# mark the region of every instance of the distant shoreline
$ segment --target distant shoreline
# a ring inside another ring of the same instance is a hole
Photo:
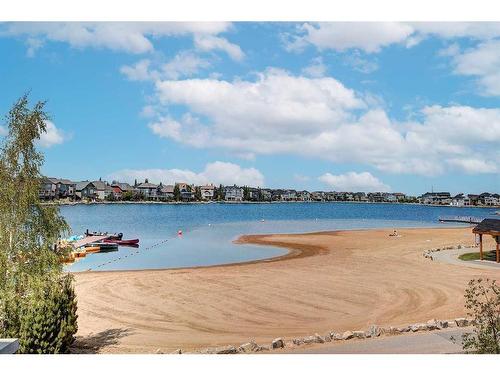
[[[450,208],[457,208],[461,209],[470,208],[480,209],[478,208],[496,209],[500,208],[500,206],[456,206],[432,204],[396,202],[370,202],[348,201],[271,201],[273,202],[265,201],[254,202],[252,201],[206,201],[184,202],[173,202],[151,201],[107,201],[85,202],[80,201],[76,202],[52,202],[42,202],[43,205],[73,206],[80,205],[125,205],[129,204],[148,205],[154,204],[155,205],[189,205],[224,204],[232,205],[237,204],[281,204],[285,203],[288,204],[305,203],[322,204],[327,203],[342,204],[363,204],[386,205],[405,205],[424,206]]]

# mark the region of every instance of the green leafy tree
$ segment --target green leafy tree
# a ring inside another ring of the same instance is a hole
[[[46,130],[46,122],[49,118],[44,110],[45,102],[39,102],[29,109],[28,96],[24,95],[14,105],[6,117],[6,125],[8,133],[3,142],[0,152],[0,230],[0,337],[18,337],[20,341],[20,352],[31,353],[46,353],[67,352],[77,330],[76,300],[74,294],[71,276],[62,272],[61,257],[66,255],[67,250],[53,246],[61,236],[69,232],[69,227],[60,213],[57,205],[42,205],[38,195],[42,178],[40,171],[44,159],[42,154],[36,149],[36,142]]]
[[[174,196],[174,200],[176,201],[180,201],[181,196],[179,186],[178,184],[175,184],[174,189],[174,193],[173,191]]]
[[[122,200],[125,201],[131,201],[134,197],[134,195],[132,191],[125,191],[122,195]]]
[[[463,348],[466,352],[485,354],[500,354],[500,286],[497,285],[495,280],[484,279],[472,279],[469,283],[465,293],[465,306],[468,311],[468,315],[473,319],[473,333],[467,333],[462,336]]]
[[[243,200],[245,201],[249,201],[250,199],[249,189],[248,186],[244,186],[243,189]]]
[[[218,191],[218,195],[217,200],[220,201],[224,200],[225,196],[224,192],[224,188],[222,184],[220,184],[219,187]]]
[[[198,186],[195,187],[195,192],[194,194],[195,200],[200,201],[202,200],[201,192],[201,188]]]

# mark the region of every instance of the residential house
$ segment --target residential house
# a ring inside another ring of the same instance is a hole
[[[97,191],[96,187],[93,182],[87,181],[80,181],[82,182],[77,182],[75,188],[75,196],[80,199],[88,199],[93,200],[97,199]]]
[[[271,200],[274,201],[280,201],[281,199],[281,197],[284,192],[284,190],[280,189],[273,189],[271,192]]]
[[[180,199],[183,201],[190,201],[194,199],[194,195],[193,190],[194,190],[193,186],[183,182],[179,182],[181,183],[176,183],[179,189],[180,195]]]
[[[466,198],[463,193],[461,193],[456,195],[452,198],[451,203],[452,206],[461,207],[466,206]]]
[[[393,193],[393,195],[397,198],[395,199],[399,202],[402,202],[406,200],[407,198],[405,194],[403,193]]]
[[[226,201],[242,201],[243,199],[243,188],[242,188],[235,185],[233,186],[225,186],[224,189],[224,196]]]
[[[116,181],[112,181],[111,187],[113,191],[113,197],[118,200],[122,199],[123,195],[124,194],[128,192],[134,192],[134,189],[130,184],[126,183],[121,183]]]
[[[464,204],[470,206],[474,206],[478,205],[479,201],[479,195],[473,194],[468,194],[467,196],[467,200],[464,202],[467,204]]]
[[[136,188],[143,197],[147,200],[155,200],[158,198],[157,193],[158,189],[158,185],[151,183],[148,182],[148,179],[145,179],[145,182],[138,185],[137,186]]]
[[[419,198],[420,203],[426,204],[430,204],[447,205],[451,204],[452,199],[450,193],[448,192],[428,192],[424,194]]]
[[[284,201],[295,201],[297,197],[296,191],[294,190],[285,190],[281,195],[281,200]]]
[[[39,195],[41,199],[53,199],[70,198],[74,198],[75,194],[76,183],[71,181],[67,179],[51,178],[44,177],[40,188]]]
[[[320,191],[316,191],[311,193],[311,199],[314,201],[323,201],[324,199],[324,195],[325,193]]]
[[[353,194],[354,196],[354,201],[363,202],[364,202],[368,201],[368,197],[367,199],[366,193],[362,192],[357,192]]]
[[[113,194],[113,189],[104,181],[99,180],[97,181],[92,181],[93,184],[95,188],[95,191],[96,199],[100,200],[104,200],[108,198],[109,196]]]
[[[311,201],[311,195],[308,191],[304,190],[305,191],[298,191],[297,194],[297,200],[302,201]]]
[[[381,203],[379,202],[384,202],[384,198],[385,200],[383,193],[379,192],[374,192],[372,193],[368,193],[367,197],[370,202]]]
[[[256,202],[261,200],[261,191],[259,188],[255,188],[249,187],[247,189],[248,195],[247,199],[250,201],[252,201]]]
[[[383,197],[383,201],[386,202],[394,203],[398,201],[398,200],[395,194],[391,193],[382,193]]]
[[[263,201],[272,201],[272,191],[269,189],[261,189],[260,192],[261,198],[259,198]]]
[[[56,198],[57,186],[53,179],[48,178],[44,177],[41,182],[41,185],[39,191],[39,195],[40,199],[49,200],[55,199]]]
[[[482,205],[489,206],[495,206],[500,204],[499,195],[497,194],[493,194],[486,192],[479,195],[479,201]]]
[[[172,200],[174,197],[174,186],[172,185],[162,185],[161,182],[158,187],[157,194],[158,198],[162,200]]]
[[[215,187],[213,184],[208,184],[210,185],[206,185],[200,186],[201,199],[206,201],[210,201],[213,200],[214,197]]]

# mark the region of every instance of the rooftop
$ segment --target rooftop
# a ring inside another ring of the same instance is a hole
[[[473,233],[484,234],[490,234],[496,236],[500,236],[500,219],[485,219],[479,223],[474,229],[473,227]]]

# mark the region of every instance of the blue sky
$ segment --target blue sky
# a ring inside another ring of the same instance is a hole
[[[103,178],[129,180],[148,178],[155,182],[231,183],[316,190],[395,191],[419,194],[431,189],[455,192],[500,191],[500,24],[486,23],[233,23],[0,23],[0,83],[0,113],[5,114],[16,99],[29,89],[31,100],[48,100],[47,109],[52,116],[49,132],[39,144],[46,156],[44,174],[77,180]]]

